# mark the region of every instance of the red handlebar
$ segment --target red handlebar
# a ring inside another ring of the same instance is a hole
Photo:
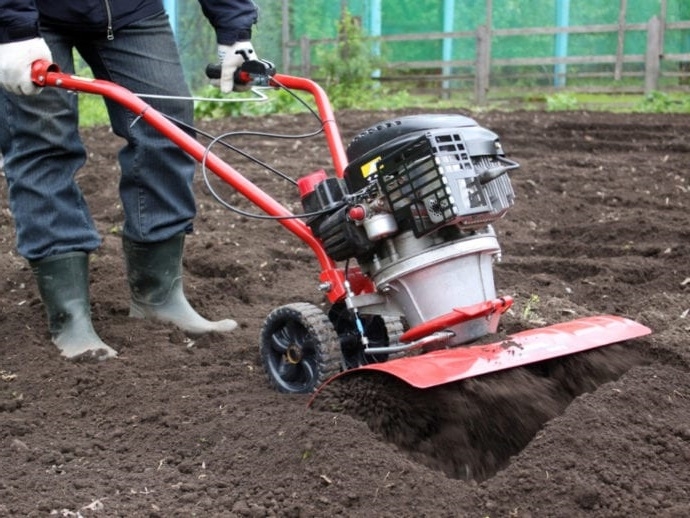
[[[319,115],[323,123],[326,138],[332,158],[336,176],[341,177],[347,164],[347,159],[331,105],[326,93],[319,85],[310,79],[274,73],[269,84],[275,87],[280,86],[309,93],[314,97]],[[129,97],[135,95],[125,89],[107,81],[85,78],[62,73],[57,65],[44,60],[38,60],[32,64],[32,81],[39,86],[55,86],[82,92],[99,94],[112,99],[131,109]],[[142,102],[141,107],[148,105]]]

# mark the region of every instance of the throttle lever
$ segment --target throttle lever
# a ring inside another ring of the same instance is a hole
[[[270,81],[272,77],[276,72],[274,64],[267,60],[262,59],[260,60],[245,60],[240,67],[236,69],[233,78],[235,82],[243,85],[258,86],[270,86]],[[206,68],[206,76],[210,79],[220,79],[222,66],[219,64],[208,64]]]

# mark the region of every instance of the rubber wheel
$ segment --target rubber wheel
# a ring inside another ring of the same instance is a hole
[[[333,326],[325,313],[318,307],[308,303],[294,303],[274,309],[267,317],[262,328],[260,338],[260,357],[270,385],[281,393],[311,393],[327,380],[341,370],[342,358],[338,337]]]

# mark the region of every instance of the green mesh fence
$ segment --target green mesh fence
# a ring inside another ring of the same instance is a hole
[[[291,38],[296,40],[304,36],[314,39],[335,37],[341,8],[344,4],[350,12],[361,19],[363,28],[368,34],[372,34],[372,8],[380,4],[380,34],[389,35],[440,32],[444,31],[444,16],[447,12],[447,3],[439,0],[352,0],[344,3],[325,0],[292,0],[290,6]],[[556,26],[558,2],[554,0],[492,0],[491,25],[493,29],[513,29]],[[498,58],[519,58],[553,56],[555,43],[553,35],[531,35],[527,36],[494,36],[492,43],[492,56]],[[568,26],[618,24],[620,2],[608,0],[570,0]],[[452,24],[445,20],[445,28],[455,32],[473,32],[487,21],[486,2],[479,0],[457,0],[452,3]],[[431,59],[442,59],[443,40],[387,43],[385,58],[392,61],[421,61]],[[567,54],[577,56],[615,53],[618,41],[616,33],[603,34],[569,34]],[[659,0],[628,0],[625,21],[629,24],[644,24],[653,16],[661,14],[662,5]],[[690,20],[690,0],[669,0],[666,4],[666,22]],[[451,59],[460,60],[474,59],[475,54],[474,35],[453,40]],[[688,52],[690,48],[690,31],[673,31],[665,41],[665,51],[670,52]],[[624,50],[625,54],[641,54],[645,52],[646,34],[642,31],[626,33]]]
[[[293,42],[288,54],[291,66],[299,66],[302,59],[297,41],[301,38],[323,39],[336,37],[338,24],[343,7],[359,19],[366,34],[397,35],[450,31],[467,34],[445,42],[441,39],[387,42],[378,48],[383,58],[391,63],[436,60],[474,61],[476,54],[475,30],[487,22],[486,0],[340,0],[289,0],[287,21],[282,18],[283,0],[257,0],[260,10],[260,20],[255,32],[254,43],[261,57],[274,60],[281,71],[283,54],[282,33],[285,22],[289,30],[289,40]],[[492,0],[491,25],[495,32],[491,41],[492,59],[505,59],[555,56],[557,42],[555,35],[500,35],[500,30],[557,27],[558,9],[566,0]],[[193,86],[204,85],[203,64],[215,60],[215,44],[214,37],[196,2],[179,1],[178,6],[178,39],[187,76]],[[625,23],[645,24],[654,16],[660,16],[665,5],[667,22],[690,21],[690,0],[627,0]],[[618,23],[620,2],[613,0],[570,0],[567,23],[570,27]],[[568,34],[565,52],[569,56],[611,55],[617,53],[618,35],[613,33]],[[674,30],[665,32],[664,53],[690,53],[690,30]],[[626,31],[623,50],[625,54],[644,54],[646,45],[646,31]],[[319,53],[314,50],[310,57],[313,65],[319,65]],[[377,13],[380,24],[373,23]]]

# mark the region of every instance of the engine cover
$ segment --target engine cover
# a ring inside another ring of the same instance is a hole
[[[514,193],[507,172],[518,167],[516,163],[506,159],[496,134],[480,126],[470,118],[457,115],[420,115],[407,117],[379,124],[360,134],[348,148],[347,153],[351,161],[346,169],[344,177],[350,193],[364,189],[373,182],[377,183],[401,229],[411,228],[416,236],[421,236],[445,226],[459,224],[469,229],[482,227],[501,217],[514,202]],[[352,154],[362,152],[361,156],[352,159]]]

